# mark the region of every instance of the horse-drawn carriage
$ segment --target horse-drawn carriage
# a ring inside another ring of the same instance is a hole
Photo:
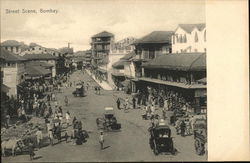
[[[171,152],[169,153],[174,154],[176,153],[176,149],[174,148],[173,139],[171,136],[171,130],[168,125],[163,124],[165,125],[159,125],[154,127],[150,127],[148,131],[149,131],[150,135],[149,143],[151,148],[153,151],[155,155],[157,155],[162,152]]]
[[[97,118],[96,121],[97,125],[99,129],[104,129],[105,131],[112,130],[120,130],[121,128],[121,124],[116,122],[118,121],[117,120],[114,114],[114,109],[111,107],[106,107],[105,106],[104,111],[103,117]]]
[[[74,90],[72,94],[76,97],[80,97],[78,96],[82,97],[86,96],[86,92],[84,88],[84,85],[82,84],[78,84],[76,87],[75,92]]]

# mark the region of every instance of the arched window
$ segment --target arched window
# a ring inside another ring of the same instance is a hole
[[[204,32],[204,40],[206,43],[206,29]]]
[[[198,35],[196,31],[195,34],[195,42],[198,42]]]
[[[184,34],[183,42],[186,43],[187,41],[186,34]]]

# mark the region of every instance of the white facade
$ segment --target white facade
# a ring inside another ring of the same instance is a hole
[[[10,89],[8,95],[12,95],[16,96],[17,94],[17,85],[23,82],[26,79],[24,78],[25,70],[24,63],[17,63],[11,62],[13,63],[6,63],[4,64],[2,69],[3,69],[4,76],[3,80],[3,84],[11,88]]]
[[[5,49],[15,54],[20,54],[21,53],[21,49],[20,46],[4,46]]]
[[[48,53],[48,50],[46,48],[39,46],[33,46],[35,47],[31,47],[26,50],[22,52],[21,51],[21,56],[25,55],[26,54],[43,54]]]
[[[128,61],[126,65],[125,63],[124,70],[124,75],[129,78],[135,78],[135,67],[134,63],[130,61],[129,63]]]
[[[198,30],[198,28],[194,28],[190,33],[186,31],[182,28],[179,26],[172,37],[172,53],[181,53],[200,52],[206,52],[206,27],[201,30]]]

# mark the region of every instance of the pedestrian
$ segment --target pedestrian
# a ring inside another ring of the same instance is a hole
[[[120,111],[121,108],[120,107],[120,98],[118,97],[116,103],[117,103],[117,107]]]
[[[28,146],[30,158],[31,162],[33,160],[35,155],[34,150],[34,146],[33,142],[29,139]]]
[[[41,147],[43,136],[42,132],[40,127],[38,127],[38,131],[36,133],[37,142],[38,148],[42,148]]]
[[[97,86],[95,86],[94,90],[95,88],[95,94],[97,94]]]
[[[68,106],[68,99],[66,95],[64,100],[65,102],[65,106]]]
[[[10,115],[8,113],[6,116],[6,128],[8,129],[9,128],[10,120]]]
[[[99,144],[100,142],[100,149],[103,150],[104,148],[103,149],[104,143],[104,138],[103,131],[100,131]]]
[[[89,83],[86,84],[86,88],[88,91],[89,85]]]
[[[66,119],[67,127],[69,126],[70,120],[70,114],[68,110],[65,115]]]
[[[56,94],[52,93],[51,94],[52,101],[55,101],[55,95]]]
[[[185,132],[186,126],[185,122],[184,123],[183,119],[180,125],[181,135],[183,138],[185,136]]]
[[[54,140],[53,135],[53,126],[52,122],[48,124],[50,125],[46,126],[48,127],[48,135],[50,142],[51,145],[53,145],[53,138]]]
[[[48,93],[47,97],[47,101],[50,101],[50,95]]]
[[[133,104],[133,109],[137,108],[136,107],[136,100],[134,96],[132,100]]]
[[[56,99],[54,103],[56,108],[58,107],[58,103]]]
[[[100,96],[101,87],[99,85],[98,89],[98,93]]]

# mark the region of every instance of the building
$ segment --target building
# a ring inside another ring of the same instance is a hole
[[[142,66],[141,67],[142,63],[147,62],[156,58],[164,54],[168,54],[172,52],[171,42],[171,38],[174,33],[173,31],[154,31],[149,34],[134,42],[133,44],[135,47],[135,55],[131,56],[133,57],[129,59],[130,63],[126,66],[127,71],[126,75],[130,76],[130,91],[127,92],[135,92],[136,90],[136,83],[138,78],[143,76],[144,74],[144,70]],[[131,70],[135,71],[132,74]]]
[[[120,58],[120,60],[113,64],[113,69],[112,74],[115,85],[119,88],[123,87],[126,90],[124,91],[129,91],[126,89],[129,89],[130,80],[134,79],[135,77],[135,68],[134,63],[131,59],[136,55],[134,51],[133,51]],[[135,89],[132,84],[131,87],[131,89],[133,90]]]
[[[120,59],[122,58],[126,55],[134,51],[135,50],[135,46],[133,44],[136,40],[136,38],[132,37],[128,37],[126,38],[121,40],[111,45],[111,48],[109,56],[109,62],[107,66],[108,72],[108,82],[113,88],[116,84],[118,80],[119,82],[123,81],[125,78],[123,71],[124,73],[124,67],[123,62],[124,64],[124,59]]]
[[[21,52],[21,43],[17,42],[19,41],[13,40],[7,40],[1,43],[1,47],[5,48],[4,49],[9,51],[15,54],[20,54]]]
[[[114,36],[113,34],[106,31],[104,31],[102,32],[97,34],[91,37],[91,43],[92,57],[92,61],[93,69],[95,69],[95,73],[99,76],[104,80],[107,81],[108,77],[107,68],[109,61],[109,57],[111,46],[114,42]]]
[[[194,109],[192,112],[198,113],[202,113],[206,112],[206,53],[177,53],[173,54],[163,55],[148,62],[141,65],[144,69],[144,75],[137,80],[140,80],[136,83],[137,89],[142,90],[146,90],[148,86],[155,90],[156,96],[162,96],[170,93],[179,98],[181,98],[186,102],[190,103]]]
[[[202,52],[206,52],[206,25],[204,24],[179,24],[173,36],[172,37],[172,49],[173,53],[181,53]]]
[[[22,91],[22,84],[25,80],[25,65],[26,59],[7,50],[3,47],[1,47],[1,51],[0,55],[4,60],[4,64],[3,62],[1,68],[3,72],[3,84],[10,88],[9,89],[8,96],[18,97],[18,96]]]
[[[48,54],[26,54],[23,56],[28,62],[32,62],[37,61],[42,62],[48,66],[45,67],[48,67],[51,73],[51,76],[54,77],[55,77],[57,72],[56,71],[57,57],[47,53]]]

